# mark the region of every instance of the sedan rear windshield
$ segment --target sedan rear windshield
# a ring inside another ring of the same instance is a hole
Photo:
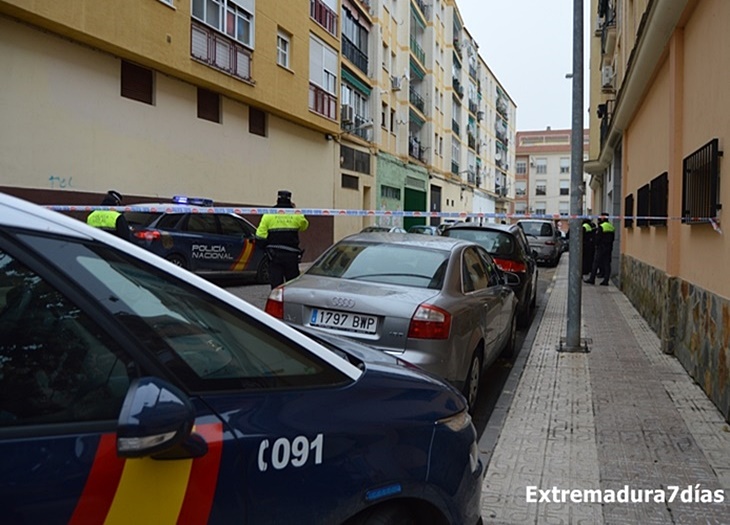
[[[421,247],[384,244],[353,243],[340,243],[334,246],[307,271],[307,275],[313,275],[355,280],[359,280],[423,288],[438,289],[442,287],[449,254],[450,253]]]
[[[525,234],[537,236],[546,236],[553,237],[553,229],[551,223],[541,222],[536,222],[522,221],[519,223],[522,228]]]
[[[478,243],[489,252],[492,256],[509,256],[514,254],[516,250],[516,244],[514,238],[510,234],[498,231],[488,230],[478,230],[453,228],[446,231],[444,236],[462,239]]]

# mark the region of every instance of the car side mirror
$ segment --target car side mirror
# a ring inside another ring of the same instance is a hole
[[[192,432],[195,416],[195,409],[186,395],[174,385],[155,377],[144,377],[133,380],[125,397],[118,421],[117,430],[117,453],[119,457],[134,458],[150,456],[160,459],[175,459],[199,457],[207,453],[207,445],[202,437]]]

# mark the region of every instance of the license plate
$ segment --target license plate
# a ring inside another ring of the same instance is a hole
[[[320,309],[313,309],[311,314],[310,325],[313,326],[331,328],[340,330],[372,334],[376,332],[377,324],[377,318],[373,316],[344,312]]]

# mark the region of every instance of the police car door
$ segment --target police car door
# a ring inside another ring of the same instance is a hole
[[[3,524],[168,523],[206,523],[212,512],[216,482],[223,449],[223,424],[199,401],[192,411],[198,416],[193,429],[206,441],[207,452],[195,460],[190,456],[158,461],[149,457],[125,459],[117,453],[118,422],[125,400],[140,378],[159,371],[113,319],[101,314],[97,304],[66,275],[62,275],[21,247],[0,237],[0,506]],[[42,253],[51,253],[59,260],[78,243],[45,238]],[[168,420],[157,416],[156,407],[147,405],[148,422],[153,426]],[[68,259],[59,265],[70,266]]]
[[[191,263],[191,270],[196,272],[213,271],[225,271],[234,263],[236,254],[240,251],[239,246],[242,241],[236,241],[230,236],[221,234],[216,214],[203,213],[205,214],[189,214],[184,228],[189,244],[189,259]]]

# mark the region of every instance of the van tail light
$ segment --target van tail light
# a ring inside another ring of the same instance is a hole
[[[505,272],[522,273],[526,272],[526,266],[524,262],[494,257],[492,258],[499,269]]]
[[[278,319],[283,319],[284,316],[283,287],[278,287],[273,289],[270,294],[265,305],[265,312]]]
[[[142,230],[140,231],[133,232],[133,236],[138,239],[149,241],[153,241],[161,239],[161,233],[157,230]]]
[[[411,319],[408,332],[408,337],[416,339],[446,339],[449,337],[451,321],[451,314],[444,310],[435,306],[426,304],[420,304]]]

